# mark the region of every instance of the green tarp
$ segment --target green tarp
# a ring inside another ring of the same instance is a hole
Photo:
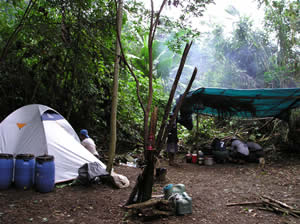
[[[183,101],[180,111],[180,117],[179,122],[185,119],[193,113],[197,113],[211,115],[215,115],[221,117],[241,117],[245,118],[260,117],[260,118],[267,117],[277,117],[286,120],[288,119],[288,112],[289,110],[300,106],[300,88],[269,89],[234,89],[212,88],[199,88],[199,89],[189,92]]]

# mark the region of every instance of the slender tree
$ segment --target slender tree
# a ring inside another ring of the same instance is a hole
[[[117,137],[116,134],[116,119],[117,115],[118,93],[118,83],[120,56],[120,39],[121,35],[122,21],[122,16],[123,0],[118,0],[118,5],[116,1],[117,10],[117,14],[116,18],[117,22],[117,34],[115,51],[114,72],[114,76],[112,100],[111,112],[110,129],[110,137],[109,154],[109,158],[107,166],[107,170],[110,174],[112,169],[113,164],[113,160],[115,156],[116,142]]]

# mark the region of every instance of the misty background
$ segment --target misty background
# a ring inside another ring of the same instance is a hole
[[[192,87],[193,90],[203,87],[232,88],[244,89],[267,88],[290,88],[299,87],[299,81],[297,78],[297,68],[293,68],[285,65],[279,58],[281,51],[276,33],[268,30],[264,19],[265,9],[262,4],[259,8],[258,1],[240,1],[232,0],[230,1],[214,1],[217,3],[208,5],[203,17],[198,18],[190,21],[191,28],[189,31],[181,30],[169,34],[163,33],[159,33],[158,38],[159,44],[159,55],[156,59],[157,76],[162,78],[162,82],[166,91],[170,90],[174,80],[179,64],[182,50],[185,45],[176,46],[176,41],[181,40],[193,40],[193,44],[190,50],[177,90],[177,95],[183,93],[190,79],[194,68],[197,67],[198,71],[197,75]],[[178,8],[168,8],[164,13],[166,15],[176,17]],[[295,49],[295,66],[299,58],[299,49]]]

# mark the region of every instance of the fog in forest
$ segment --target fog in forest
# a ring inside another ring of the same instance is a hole
[[[202,32],[198,39],[193,39],[193,44],[190,50],[179,84],[177,88],[176,95],[183,93],[192,75],[195,66],[198,70],[196,78],[191,89],[194,90],[203,87],[229,88],[242,89],[271,88],[294,88],[300,86],[298,81],[294,79],[293,70],[282,69],[278,64],[279,47],[274,34],[266,33],[263,27],[263,9],[258,10],[256,18],[254,11],[257,10],[254,2],[249,8],[247,15],[245,9],[240,8],[240,5],[226,5],[226,8],[216,10],[218,4],[218,0],[216,5],[208,6],[206,21],[202,23]],[[165,82],[168,91],[170,90],[177,72],[179,66],[179,62],[175,65],[173,65],[168,77]],[[220,14],[219,19],[209,12],[209,7],[214,7],[215,12]],[[228,1],[232,3],[237,3],[234,1]],[[223,23],[219,22],[223,20]]]

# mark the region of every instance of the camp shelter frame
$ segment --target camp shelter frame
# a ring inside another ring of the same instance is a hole
[[[180,111],[179,123],[180,123],[186,126],[186,121],[193,113],[200,114],[217,116],[221,118],[239,117],[242,118],[260,118],[273,117],[288,121],[290,110],[300,106],[300,88],[265,89],[236,89],[214,88],[205,88],[203,87],[189,92],[183,101]]]

